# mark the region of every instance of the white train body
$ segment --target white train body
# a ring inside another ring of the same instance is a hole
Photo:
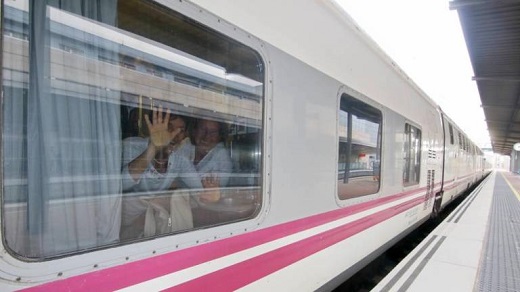
[[[126,290],[145,291],[170,289],[191,291],[268,290],[294,291],[329,290],[344,281],[391,245],[429,218],[487,174],[483,154],[422,90],[332,1],[219,1],[201,0],[185,1],[159,0],[155,1],[136,1],[156,12],[158,20],[162,14],[175,13],[228,41],[227,45],[239,44],[258,54],[262,81],[248,76],[221,82],[215,75],[198,77],[218,86],[239,90],[251,98],[236,99],[230,94],[202,93],[200,98],[210,96],[214,102],[199,100],[198,89],[180,89],[171,84],[163,88],[162,81],[149,78],[144,71],[165,78],[164,61],[157,61],[157,70],[139,69],[142,63],[128,63],[117,70],[124,82],[114,86],[108,69],[88,71],[95,76],[75,79],[73,71],[55,69],[64,76],[51,78],[51,87],[58,88],[53,80],[64,80],[80,87],[99,77],[108,91],[121,90],[132,96],[118,99],[121,105],[141,106],[141,95],[154,100],[186,105],[180,114],[194,119],[210,116],[239,130],[238,125],[245,125],[245,131],[260,135],[249,154],[259,156],[255,175],[241,177],[260,179],[254,184],[232,184],[227,191],[242,194],[249,191],[254,200],[247,212],[233,205],[219,214],[220,205],[206,207],[221,216],[221,221],[187,229],[143,238],[117,239],[84,247],[33,251],[24,242],[32,241],[30,231],[23,231],[31,223],[29,202],[10,202],[4,198],[2,207],[3,247],[0,263],[0,287],[4,290]],[[66,24],[65,17],[72,17],[77,30],[89,28],[95,37],[111,39],[129,47],[128,52],[147,60],[169,60],[186,56],[157,39],[149,40],[137,31],[126,33],[124,28],[116,29],[108,25],[97,25],[56,8],[47,8],[49,19]],[[4,47],[3,75],[4,85],[18,82],[14,73],[31,69],[20,69],[14,60],[18,46],[28,51],[26,42],[8,34],[4,27]],[[3,4],[4,20],[21,16],[17,13],[30,10],[28,1],[4,0]],[[72,218],[51,210],[46,220],[58,230],[66,230]],[[76,199],[65,199],[53,204],[85,209],[86,214],[98,214],[89,198],[79,205]],[[62,48],[50,54],[62,54],[63,64],[51,63],[51,70],[68,64],[67,58],[80,53]],[[4,144],[4,170],[10,153],[5,121],[2,129]],[[234,133],[228,140],[234,145],[241,142]],[[189,62],[178,65],[189,76]],[[14,99],[9,90],[4,90],[4,100]],[[242,162],[238,157],[234,162],[235,173]],[[5,195],[9,179],[3,177]],[[126,56],[120,51],[117,60],[125,60]],[[218,100],[232,100],[220,107]],[[354,194],[359,182],[365,186]],[[207,61],[197,62],[197,66],[207,66]],[[237,103],[244,104],[238,111],[234,108]],[[134,71],[141,74],[131,80]],[[30,77],[23,81],[32,84]]]

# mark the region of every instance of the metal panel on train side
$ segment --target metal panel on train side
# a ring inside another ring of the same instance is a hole
[[[265,223],[270,225],[303,217],[309,215],[323,212],[336,208],[335,199],[336,195],[335,182],[337,157],[336,144],[336,117],[337,113],[336,96],[340,84],[331,78],[296,59],[268,45],[269,54],[271,61],[273,77],[272,94],[273,103],[272,150],[272,168],[271,201],[270,212]]]
[[[405,125],[406,119],[401,115],[387,109],[384,111],[383,130],[383,160],[381,166],[382,175],[381,173],[381,186],[383,190],[383,194],[395,194],[403,191],[403,175],[404,161],[403,148],[404,150]]]

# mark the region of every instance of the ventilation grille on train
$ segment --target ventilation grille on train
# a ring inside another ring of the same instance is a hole
[[[434,194],[435,180],[435,170],[428,170],[427,173],[427,179],[426,192],[424,204],[424,210],[429,209],[431,201],[430,199],[433,198]]]
[[[428,158],[430,158],[435,159],[437,154],[436,155],[436,151],[434,150],[430,150],[432,149],[428,150]]]

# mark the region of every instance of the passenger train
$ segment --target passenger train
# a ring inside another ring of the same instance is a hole
[[[296,291],[330,290],[342,283],[379,254],[433,216],[490,172],[481,150],[362,30],[333,0],[313,1],[110,0],[94,1],[2,0],[2,160],[0,289],[29,291],[98,290],[150,291],[155,290],[194,291],[265,290]],[[126,188],[132,163],[152,147],[171,147],[157,144],[153,126],[169,124],[176,119],[183,122],[174,135],[184,134],[182,142],[175,142],[162,163],[155,153]],[[212,130],[201,126],[209,123],[215,126]],[[206,140],[214,142],[204,149]]]

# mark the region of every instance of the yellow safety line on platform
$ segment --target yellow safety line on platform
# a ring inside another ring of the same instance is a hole
[[[501,174],[503,178],[504,178],[506,182],[509,186],[513,192],[516,196],[519,201],[520,199],[520,195],[515,189],[509,181],[505,176],[502,171]]]

